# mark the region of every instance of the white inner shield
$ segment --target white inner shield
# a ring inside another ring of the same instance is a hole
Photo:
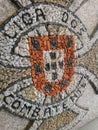
[[[62,79],[64,72],[64,49],[60,49],[62,50],[57,50],[43,51],[43,53],[44,67],[45,79],[49,81],[50,82],[55,82]]]

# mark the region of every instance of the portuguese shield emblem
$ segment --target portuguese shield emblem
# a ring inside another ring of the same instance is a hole
[[[30,37],[28,38],[29,44],[30,60],[31,64],[32,80],[36,89],[43,93],[47,95],[54,95],[59,93],[67,88],[71,81],[74,70],[74,37],[71,35],[62,35],[58,36],[40,36]]]

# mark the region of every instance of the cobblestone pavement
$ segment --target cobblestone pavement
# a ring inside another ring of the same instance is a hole
[[[98,116],[98,49],[98,0],[30,0],[0,0],[0,130],[70,130],[75,130],[84,125]]]

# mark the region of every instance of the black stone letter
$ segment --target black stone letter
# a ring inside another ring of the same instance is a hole
[[[40,109],[41,108],[36,107],[36,108],[33,113],[32,116],[33,117],[37,117],[39,115]]]
[[[45,21],[45,16],[42,10],[43,9],[37,9],[35,10],[36,14],[36,21],[39,21],[40,19],[41,16]]]
[[[31,25],[33,21],[31,17],[30,19],[30,15],[27,11],[25,14],[22,14],[22,18],[23,22],[27,25]]]
[[[13,99],[14,99],[14,96],[12,95],[7,95],[9,96],[5,96],[3,100],[7,105],[11,104],[11,102],[8,102]]]
[[[13,102],[12,107],[14,109],[18,109],[20,106],[21,102],[19,100],[15,100],[15,102]]]
[[[63,13],[62,21],[65,23],[68,21],[68,13],[66,12]]]

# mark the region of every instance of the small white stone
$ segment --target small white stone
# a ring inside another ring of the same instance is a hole
[[[18,54],[19,52],[19,47],[17,46],[14,51],[15,54]]]

